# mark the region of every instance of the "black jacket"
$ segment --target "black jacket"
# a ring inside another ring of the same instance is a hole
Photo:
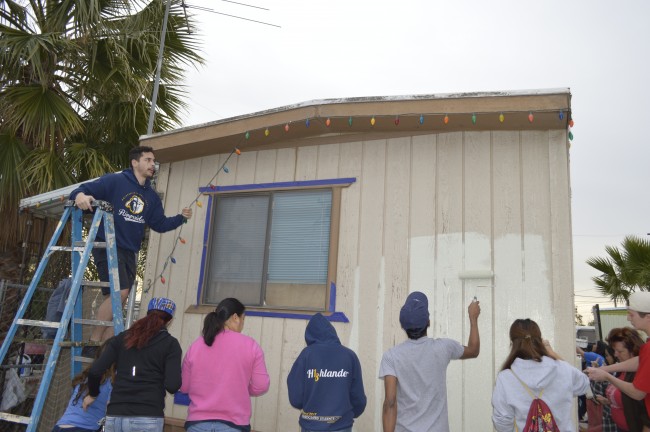
[[[116,376],[107,411],[108,416],[164,417],[164,405],[165,391],[174,394],[181,387],[181,362],[182,352],[179,342],[164,329],[150,340],[148,345],[141,349],[132,348],[127,350],[124,343],[126,331],[108,340],[102,355],[92,364],[88,377],[89,395],[94,396],[99,395],[100,380],[105,371],[115,362],[116,368]]]

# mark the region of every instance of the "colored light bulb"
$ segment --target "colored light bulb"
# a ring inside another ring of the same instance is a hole
[[[328,117],[325,122],[325,125],[328,127],[330,127],[331,123],[331,119]]]
[[[216,188],[216,186],[212,184],[209,185],[210,189],[215,190]]]
[[[424,117],[422,114],[419,119],[419,123],[421,126],[424,122]]]
[[[562,120],[563,120],[564,116],[564,115],[563,111],[560,111],[559,114],[559,119]]]
[[[289,123],[285,124],[284,128],[285,132],[288,132],[289,130],[289,124],[287,124]]]
[[[572,127],[574,126],[574,122],[573,119],[570,119],[569,122],[569,126]]]
[[[40,203],[36,203],[36,208],[39,208],[40,207]]]
[[[449,122],[449,118],[447,114],[446,114],[443,119],[444,124],[448,124]]]
[[[229,173],[229,169],[226,165],[225,167],[224,165],[223,170],[225,173]]]
[[[186,242],[186,240],[184,238],[180,237],[179,236],[179,241],[183,244],[187,243]]]
[[[266,135],[264,136],[269,136],[270,132],[268,128],[266,128],[264,134]]]
[[[353,119],[351,115],[348,120],[349,127],[350,125],[351,127],[353,123]]]
[[[400,121],[399,116],[396,116],[394,120],[394,124],[397,126],[399,125]]]
[[[530,123],[532,123],[534,119],[533,113],[531,111],[528,116],[528,119]]]
[[[236,148],[235,147],[235,152],[237,155],[241,155],[241,153],[240,149]]]
[[[245,134],[245,139],[247,139],[247,141],[250,137],[250,133],[248,130]]]
[[[308,129],[310,126],[310,119],[308,119],[310,118],[306,119],[305,124]]]
[[[371,126],[374,126],[376,122],[376,120],[374,116],[373,116],[370,121]]]
[[[162,275],[160,278],[162,284],[165,284],[166,281],[164,277]]]
[[[503,113],[502,112],[499,116],[499,120],[502,124],[504,121],[505,117]]]
[[[203,207],[202,206],[202,202],[201,201],[197,201],[196,203],[199,208]]]
[[[475,113],[473,113],[471,118],[472,124],[476,124],[477,118]]]
[[[573,140],[574,137],[572,132],[570,130],[568,134],[569,140]]]
[[[176,264],[176,261],[174,257],[170,257],[170,261],[174,264]]]

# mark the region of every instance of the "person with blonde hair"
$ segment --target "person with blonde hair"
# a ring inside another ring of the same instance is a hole
[[[581,371],[561,359],[550,349],[550,345],[543,340],[540,328],[535,321],[528,319],[516,319],[510,328],[511,349],[498,375],[492,397],[493,413],[492,418],[495,429],[499,432],[511,432],[516,429],[523,430],[532,400],[529,390],[547,404],[560,431],[565,432],[575,432],[576,428],[573,417],[574,397],[586,393],[589,386],[589,380]]]

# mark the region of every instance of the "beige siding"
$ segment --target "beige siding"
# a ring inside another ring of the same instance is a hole
[[[337,266],[337,311],[344,312],[351,322],[334,324],[343,343],[359,353],[369,406],[355,424],[358,431],[380,431],[384,383],[377,378],[382,352],[406,339],[398,323],[399,309],[409,291],[420,290],[430,297],[431,321],[430,337],[450,337],[466,344],[469,331],[466,307],[475,295],[481,302],[481,353],[478,359],[452,362],[448,370],[448,394],[451,431],[483,430],[491,421],[490,398],[494,379],[509,348],[508,329],[514,318],[530,317],[539,323],[544,334],[568,358],[573,348],[572,275],[568,155],[565,131],[498,131],[457,132],[351,142],[330,140],[328,144],[244,152],[228,162],[230,174],[220,173],[214,184],[223,185],[354,177],[358,180],[342,191]],[[184,312],[196,303],[207,206],[194,207],[194,216],[181,232],[188,242],[175,248],[176,263],[166,271],[167,284],[163,285],[156,278],[175,243],[175,234],[151,234],[146,279],[155,283],[145,300],[153,294],[169,296],[177,302],[179,311],[171,330],[185,349],[200,333],[203,315]],[[247,317],[244,332],[258,340],[264,350],[272,386],[266,395],[253,399],[253,428],[260,431],[297,431],[298,412],[288,404],[286,378],[293,361],[304,346],[305,320]],[[172,214],[196,198],[198,187],[207,185],[228,155],[217,155],[162,165],[158,186],[164,193],[165,213]],[[495,280],[460,278],[461,271],[493,270]],[[167,415],[183,418],[187,410],[168,399]]]

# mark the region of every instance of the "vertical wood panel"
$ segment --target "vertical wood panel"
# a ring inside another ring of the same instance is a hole
[[[462,246],[463,216],[463,150],[462,133],[456,132],[439,135],[438,139],[437,192],[437,236],[435,289],[432,306],[436,324],[431,332],[433,337],[447,337],[463,343],[463,329],[467,325],[466,306],[464,301],[459,273],[462,268],[463,251]],[[462,430],[462,363],[457,361],[452,361],[447,370],[447,378],[450,430]]]
[[[549,157],[551,206],[550,210],[551,228],[551,252],[553,307],[555,318],[553,346],[563,357],[569,359],[574,355],[574,338],[562,337],[574,331],[573,275],[572,252],[571,206],[570,197],[569,159],[566,130],[549,132]]]
[[[381,396],[384,383],[377,379],[378,371],[378,364],[381,359],[381,335],[377,335],[377,329],[381,327],[383,320],[384,299],[385,295],[384,264],[382,245],[384,222],[384,202],[386,141],[381,140],[376,141],[367,141],[363,143],[363,153],[361,187],[361,207],[359,233],[359,280],[361,301],[359,307],[359,332],[360,336],[358,353],[363,369],[364,382],[368,383],[365,388],[370,402],[365,412],[374,417],[374,422],[369,430],[380,430],[381,426],[378,421],[381,405]]]
[[[386,294],[384,300],[384,314],[381,328],[390,330],[384,332],[381,341],[382,353],[395,345],[398,340],[402,340],[403,331],[399,324],[399,311],[409,291],[408,281],[409,245],[410,194],[411,164],[411,145],[410,138],[390,139],[387,146],[386,167],[386,199],[384,207],[385,218],[384,225],[384,245]]]
[[[539,324],[543,335],[549,336],[553,330],[553,318],[543,311],[553,310],[551,282],[550,243],[551,232],[550,227],[550,203],[549,186],[550,182],[548,140],[548,133],[544,131],[521,132],[522,188],[522,216],[524,259],[524,278],[522,282],[522,286],[526,304],[530,306],[527,311],[529,317]]]
[[[497,368],[502,364],[509,351],[509,328],[515,318],[523,318],[526,313],[521,288],[522,277],[521,200],[519,137],[519,132],[492,132],[493,145],[492,156],[493,223],[494,243],[494,308],[499,314],[499,319],[494,321],[495,347],[495,355]]]
[[[488,270],[492,268],[492,240],[491,175],[490,155],[491,151],[490,132],[465,132],[464,137],[465,156],[464,161],[464,232],[463,236],[464,248],[464,270]],[[491,424],[491,407],[486,401],[486,395],[490,395],[495,377],[494,371],[496,367],[494,363],[492,322],[494,318],[493,311],[492,279],[467,279],[463,281],[464,331],[461,343],[466,344],[469,336],[469,321],[466,313],[467,307],[475,295],[480,300],[481,314],[479,318],[479,333],[481,341],[481,352],[477,359],[466,360],[462,362],[463,376],[463,430],[468,431],[485,429],[485,425]]]

